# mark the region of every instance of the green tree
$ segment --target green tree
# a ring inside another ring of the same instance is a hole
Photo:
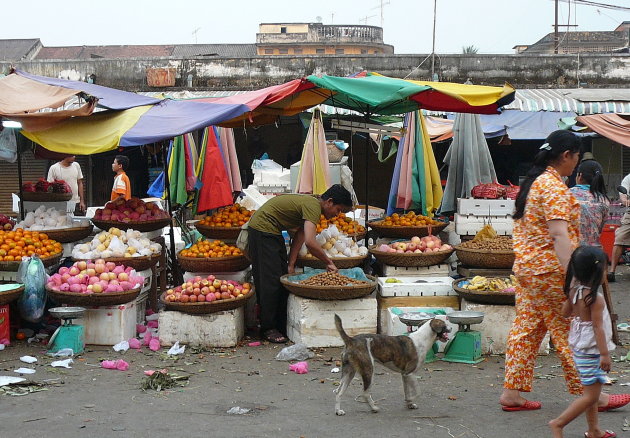
[[[462,53],[465,54],[477,54],[479,49],[473,45],[469,45],[471,46],[463,46],[462,49]]]

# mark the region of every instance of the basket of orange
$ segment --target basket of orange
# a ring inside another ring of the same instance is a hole
[[[414,236],[423,237],[432,234],[436,234],[448,226],[448,222],[442,222],[426,216],[417,214],[412,211],[405,214],[401,214],[395,213],[387,217],[382,220],[370,222],[369,225],[380,237],[405,238],[410,238]]]
[[[331,225],[336,225],[339,231],[349,236],[359,240],[365,237],[365,227],[361,225],[356,221],[346,216],[345,213],[341,212],[336,216],[330,219],[326,219],[324,215],[320,215],[320,220],[316,227],[316,231],[318,234],[329,227]]]
[[[200,240],[188,248],[184,249],[178,253],[177,258],[180,266],[187,272],[233,272],[240,271],[248,267],[250,263],[241,250],[235,246],[230,245],[220,240]]]
[[[47,234],[36,231],[23,230],[21,227],[13,231],[0,230],[0,271],[17,271],[23,258],[38,255],[41,259],[45,267],[51,266],[59,262],[63,253],[63,246],[58,242],[49,238]]]
[[[237,203],[232,205],[220,208],[213,214],[204,218],[195,224],[196,227],[200,234],[212,239],[235,240],[239,235],[241,228],[250,218],[254,211],[249,210]]]

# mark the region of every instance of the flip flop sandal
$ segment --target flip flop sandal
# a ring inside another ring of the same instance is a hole
[[[604,412],[622,407],[630,403],[630,394],[611,394],[607,405],[602,407],[598,407],[598,412]]]
[[[270,329],[270,330],[265,331],[263,335],[264,339],[272,343],[284,344],[284,343],[288,342],[288,338],[278,331],[279,330],[274,329]]]
[[[609,430],[605,430],[603,435],[601,435],[601,438],[614,438],[617,436],[615,432]],[[587,433],[589,432],[585,432],[584,435],[585,438],[591,438],[591,436]]]
[[[536,410],[541,409],[542,405],[542,403],[535,401],[531,401],[527,400],[523,405],[517,406],[502,406],[502,410],[508,412],[521,411]]]

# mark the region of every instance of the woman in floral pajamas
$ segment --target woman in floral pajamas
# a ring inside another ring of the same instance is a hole
[[[549,331],[556,351],[561,360],[569,392],[575,395],[581,394],[582,388],[568,344],[569,319],[562,317],[561,308],[565,298],[563,290],[565,271],[572,252],[579,243],[580,205],[561,178],[571,175],[578,162],[580,143],[578,137],[568,131],[554,131],[535,157],[534,166],[521,186],[513,217],[515,221],[513,234],[516,259],[513,269],[518,279],[516,291],[516,317],[509,334],[506,353],[504,389],[499,401],[504,411],[513,411],[541,409],[542,403],[525,400],[519,392],[531,392],[536,354],[545,334]],[[623,406],[630,401],[623,395],[610,396],[603,393],[600,401],[601,411]]]

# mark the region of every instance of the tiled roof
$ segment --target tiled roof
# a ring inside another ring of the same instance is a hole
[[[175,45],[171,56],[175,58],[189,58],[201,56],[213,56],[224,57],[245,58],[257,56],[256,48],[256,44],[190,44],[186,45]]]
[[[41,41],[37,38],[33,39],[4,39],[0,40],[0,60],[5,61],[16,61],[25,59],[29,57],[31,53]]]
[[[108,58],[112,59],[119,58],[165,57],[171,56],[174,45],[108,45],[106,46],[77,46],[55,47],[43,47],[35,58],[38,59],[78,59],[101,58]]]

